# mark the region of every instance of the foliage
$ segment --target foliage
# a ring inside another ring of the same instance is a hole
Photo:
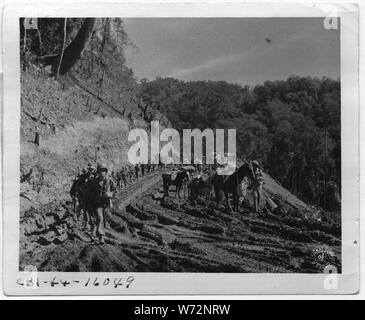
[[[251,160],[258,159],[272,176],[289,189],[318,204],[328,207],[327,194],[328,185],[333,184],[340,185],[341,177],[340,82],[327,78],[291,77],[284,81],[267,81],[262,85],[258,85],[252,88],[224,82],[201,81],[185,82],[169,78],[159,78],[153,81],[141,80],[142,95],[156,108],[165,113],[177,129],[190,128],[237,128],[237,152],[240,157]]]
[[[89,45],[75,66],[70,73],[81,81],[89,90],[109,104],[113,106],[126,116],[133,114],[136,118],[141,117],[142,113],[141,110],[135,112],[138,105],[138,86],[132,70],[126,66],[124,51],[126,46],[133,45],[124,30],[122,20],[118,18],[107,19],[97,19]],[[63,30],[65,18],[38,18],[38,30],[32,29],[24,31],[23,19],[20,19],[21,32],[20,36],[21,54],[22,64],[25,70],[33,64],[41,65],[43,58],[52,55],[56,55],[61,52],[63,41]],[[66,46],[68,46],[75,37],[84,20],[79,18],[69,18],[67,22]],[[92,97],[87,99],[87,103],[92,108],[99,103]]]

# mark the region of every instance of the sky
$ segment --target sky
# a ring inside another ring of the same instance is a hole
[[[267,80],[283,80],[292,75],[319,77],[327,76],[338,80],[340,73],[340,30],[326,30],[323,26],[323,18],[129,18],[123,19],[126,32],[133,43],[138,49],[131,46],[126,49],[127,64],[131,67],[138,79],[146,78],[152,80],[158,77],[172,77],[182,80],[222,80],[232,83],[251,86],[262,83]]]

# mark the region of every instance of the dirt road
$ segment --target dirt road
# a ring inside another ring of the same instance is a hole
[[[341,270],[340,255],[340,228],[333,224],[309,220],[303,217],[267,214],[259,215],[248,212],[232,214],[215,209],[213,204],[207,208],[197,205],[191,206],[187,200],[176,198],[172,187],[170,197],[162,197],[162,183],[160,174],[151,174],[117,195],[114,203],[114,209],[107,219],[108,223],[106,244],[98,245],[83,231],[81,224],[72,220],[70,203],[56,203],[45,206],[38,210],[30,210],[21,217],[20,268],[30,264],[35,265],[40,271],[92,271],[189,272],[298,272],[304,273],[322,272],[324,263],[331,263]],[[317,256],[318,252],[326,252],[325,261],[321,261]]]

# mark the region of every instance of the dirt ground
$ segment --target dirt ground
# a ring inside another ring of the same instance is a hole
[[[154,173],[143,178],[138,182],[117,194],[113,204],[113,209],[107,217],[106,244],[100,245],[84,230],[81,221],[74,221],[70,201],[49,203],[36,209],[32,208],[21,214],[20,225],[20,271],[27,265],[35,265],[39,271],[142,272],[230,272],[269,273],[315,273],[322,272],[325,265],[330,263],[341,270],[341,229],[339,223],[331,223],[289,213],[273,214],[269,212],[255,214],[247,210],[237,213],[233,213],[217,209],[214,203],[191,205],[187,198],[176,198],[173,186],[168,197],[163,197],[162,188],[162,181],[160,173]]]

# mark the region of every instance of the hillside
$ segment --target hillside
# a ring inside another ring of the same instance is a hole
[[[138,116],[141,112],[138,106],[131,106],[130,111],[137,115],[130,118],[122,116],[106,104],[96,100],[91,104],[89,95],[67,78],[67,89],[63,89],[66,81],[56,81],[49,77],[46,71],[34,67],[22,75],[21,142],[21,177],[25,180],[21,185],[21,212],[33,206],[47,203],[56,199],[68,199],[69,195],[70,184],[79,170],[85,167],[89,161],[94,164],[99,161],[105,161],[111,169],[118,169],[123,165],[127,164],[128,138],[129,130],[134,127],[147,129],[148,125],[144,119]],[[168,125],[167,119],[155,112],[155,118],[160,120],[162,125]],[[40,143],[38,147],[34,142],[37,130],[40,134]],[[26,178],[30,172],[30,176]]]
[[[174,127],[180,130],[187,128],[215,128],[236,129],[238,156],[247,160],[258,160],[270,174],[286,188],[309,202],[331,211],[340,210],[341,165],[341,98],[340,81],[327,78],[290,76],[287,80],[268,81],[252,87],[228,83],[224,81],[183,81],[171,78],[158,78],[152,81],[141,82],[142,91],[145,97],[162,112],[168,116]]]

